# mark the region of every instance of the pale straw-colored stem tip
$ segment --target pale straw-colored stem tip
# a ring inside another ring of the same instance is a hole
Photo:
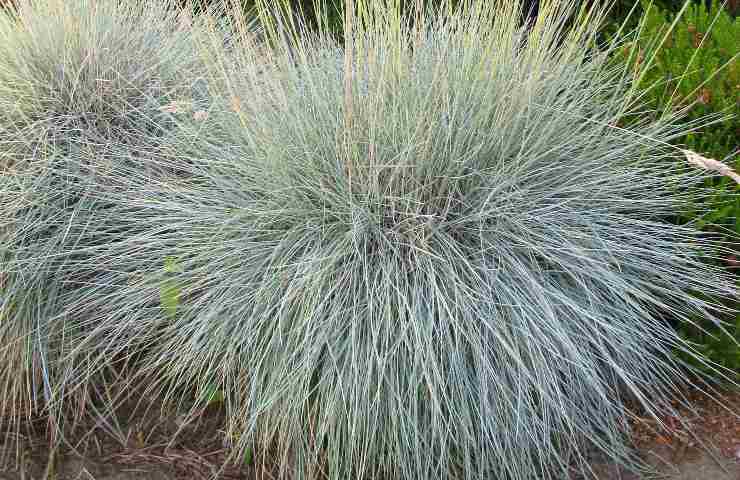
[[[688,150],[682,150],[686,158],[689,163],[704,169],[718,172],[722,175],[730,177],[738,184],[740,184],[740,174],[736,173],[731,167],[724,163],[717,160],[705,157],[695,152]]]

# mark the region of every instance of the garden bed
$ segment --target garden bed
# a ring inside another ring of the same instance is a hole
[[[6,441],[2,447],[4,462],[0,470],[0,480],[44,479],[67,480],[127,480],[131,479],[166,480],[174,479],[203,480],[214,478],[226,480],[268,478],[278,478],[261,464],[258,451],[257,461],[249,465],[223,464],[226,458],[225,435],[218,427],[223,424],[223,412],[216,405],[204,411],[202,415],[187,422],[176,414],[162,418],[155,412],[132,414],[129,408],[123,406],[117,416],[118,422],[109,421],[107,425],[89,425],[79,429],[79,434],[69,440],[78,447],[76,454],[69,446],[51,456],[41,424],[38,434],[25,434],[18,442]],[[649,422],[635,427],[634,441],[642,456],[670,480],[737,480],[740,476],[740,419],[729,411],[740,411],[740,392],[725,392],[722,404],[706,399],[700,392],[689,392],[689,396],[695,408],[695,415],[683,411],[694,432],[693,436],[671,419],[664,419],[670,427],[671,434],[657,433],[651,430]],[[634,480],[638,477],[594,458],[593,467],[600,480]],[[16,464],[16,450],[20,461]],[[703,442],[709,449],[701,448]]]

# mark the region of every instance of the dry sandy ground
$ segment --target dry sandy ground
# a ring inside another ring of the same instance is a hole
[[[64,448],[50,458],[49,449],[42,436],[27,435],[6,440],[0,447],[0,453],[5,453],[4,469],[0,464],[0,480],[207,480],[223,466],[226,451],[223,445],[223,435],[218,428],[223,419],[218,408],[212,408],[179,431],[175,419],[163,420],[153,415],[122,416],[118,425],[98,428],[76,438],[77,455]],[[649,423],[635,428],[635,441],[642,455],[659,470],[660,478],[675,480],[740,480],[740,418],[729,411],[740,412],[740,393],[727,394],[722,406],[697,397],[693,400],[697,414],[687,417],[696,436],[690,435],[686,429],[677,427],[672,419],[664,419],[672,427],[669,433],[658,434],[652,431]],[[217,477],[226,480],[247,480],[276,478],[263,468],[243,464],[226,466]],[[594,460],[593,467],[600,480],[637,480],[637,476]],[[707,450],[701,447],[700,442],[714,445]]]

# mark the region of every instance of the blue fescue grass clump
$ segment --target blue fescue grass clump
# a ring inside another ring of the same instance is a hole
[[[199,111],[206,100],[202,76],[207,69],[196,45],[199,23],[175,9],[173,2],[65,0],[19,1],[15,12],[0,15],[0,223],[0,415],[17,423],[21,418],[47,410],[53,397],[63,390],[59,361],[70,348],[66,307],[85,285],[94,281],[97,267],[86,260],[85,248],[125,236],[124,224],[117,225],[106,213],[109,207],[91,194],[99,190],[117,188],[117,180],[108,174],[118,161],[131,161],[131,168],[143,168],[136,154],[122,155],[120,151],[145,151],[154,156],[170,130],[176,129],[175,113],[185,96],[192,111]],[[147,174],[157,179],[167,172],[148,170]]]
[[[641,467],[625,440],[633,401],[655,418],[670,407],[686,381],[672,349],[692,350],[669,325],[668,318],[690,321],[696,314],[717,321],[724,300],[738,296],[732,280],[702,260],[722,248],[695,230],[663,221],[700,193],[704,172],[680,167],[684,153],[669,143],[686,132],[672,113],[618,127],[620,119],[640,113],[642,92],[635,88],[631,72],[608,59],[619,43],[595,47],[603,10],[577,11],[566,0],[548,2],[528,30],[518,23],[519,2],[466,2],[453,15],[447,2],[435,16],[418,7],[413,25],[400,17],[397,1],[362,2],[346,11],[344,43],[338,44],[325,26],[312,36],[268,3],[260,7],[265,44],[236,33],[236,48],[222,51],[217,30],[212,41],[200,42],[214,96],[207,115],[194,116],[155,147],[143,143],[134,150],[119,142],[107,174],[118,187],[86,191],[88,199],[108,205],[94,225],[125,225],[125,236],[108,229],[107,241],[83,248],[65,245],[71,269],[97,266],[86,285],[65,307],[72,345],[63,377],[76,388],[115,359],[137,357],[139,368],[131,383],[144,381],[170,405],[182,402],[187,391],[196,391],[195,411],[218,389],[227,411],[226,432],[239,459],[256,446],[256,458],[274,465],[280,478],[527,479],[565,478],[574,469],[588,474],[587,447],[594,447],[616,462]],[[179,175],[155,180],[146,171],[165,167]]]

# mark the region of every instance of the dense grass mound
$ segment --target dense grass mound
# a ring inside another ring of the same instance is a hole
[[[108,206],[96,200],[90,193],[118,185],[108,173],[118,161],[130,161],[130,168],[143,168],[134,151],[153,153],[176,124],[172,113],[182,98],[205,100],[201,77],[207,69],[196,45],[198,23],[178,13],[171,3],[140,1],[46,0],[17,2],[17,12],[0,15],[0,221],[0,414],[15,419],[46,410],[52,397],[64,389],[57,362],[69,347],[65,309],[80,287],[94,280],[95,266],[88,263],[87,273],[79,270],[86,247],[105,244],[124,235],[121,225],[115,226],[115,218],[103,225]],[[146,174],[156,177],[158,172],[148,169]]]
[[[701,260],[720,248],[690,228],[663,222],[691,199],[704,175],[679,166],[681,153],[667,143],[684,133],[673,115],[617,127],[617,121],[641,109],[630,75],[593,47],[602,12],[574,12],[565,0],[544,5],[528,33],[518,23],[519,2],[469,2],[454,15],[427,16],[421,9],[413,27],[400,18],[394,1],[365,2],[347,14],[346,45],[339,45],[325,32],[311,37],[264,13],[269,52],[247,41],[223,55],[207,41],[202,52],[224,86],[212,109],[169,136],[163,149],[142,145],[137,151],[143,166],[120,160],[109,168],[118,188],[92,190],[87,197],[109,205],[100,223],[126,224],[126,234],[85,249],[68,248],[71,266],[106,266],[66,308],[77,335],[69,364],[85,359],[84,367],[64,372],[69,381],[84,383],[93,370],[134,355],[142,359],[138,377],[176,404],[194,389],[197,410],[217,388],[223,393],[235,456],[253,447],[286,478],[517,479],[565,478],[570,468],[586,471],[585,450],[591,444],[619,463],[636,464],[624,442],[629,401],[638,401],[651,415],[668,408],[684,378],[670,352],[675,347],[689,350],[665,319],[716,318],[721,300],[737,296],[732,281]],[[181,178],[153,181],[145,170],[165,165]],[[119,144],[116,158],[135,154]]]

